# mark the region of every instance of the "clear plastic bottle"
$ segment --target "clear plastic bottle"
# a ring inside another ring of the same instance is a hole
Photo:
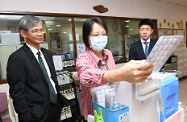
[[[178,109],[182,108],[182,102],[179,101],[178,104]]]

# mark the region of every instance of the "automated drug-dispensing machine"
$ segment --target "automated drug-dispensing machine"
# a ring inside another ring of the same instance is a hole
[[[183,39],[185,37],[181,36],[176,35],[178,36],[161,36],[152,50],[150,54],[146,60],[152,62],[154,66],[153,72],[147,80],[146,80],[142,83],[137,84],[133,84],[126,82],[121,82],[118,88],[115,98],[116,101],[129,107],[129,122],[184,122],[184,108],[178,108],[178,87],[179,81],[177,77],[176,76],[176,72],[172,73],[163,72],[159,72],[162,67],[174,50]]]

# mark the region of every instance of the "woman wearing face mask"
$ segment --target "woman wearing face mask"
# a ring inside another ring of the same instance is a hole
[[[76,59],[76,67],[80,81],[81,86],[82,90],[80,96],[80,104],[81,112],[84,117],[84,119],[87,119],[87,115],[91,114],[93,115],[92,101],[92,97],[90,92],[90,88],[91,88],[103,85],[109,83],[113,83],[121,81],[126,81],[132,83],[139,83],[144,81],[151,73],[153,69],[153,67],[152,63],[148,62],[145,63],[141,61],[131,61],[125,64],[125,65],[118,69],[115,68],[115,62],[112,54],[110,50],[104,48],[108,42],[107,29],[107,28],[106,24],[99,18],[92,18],[87,20],[86,20],[83,26],[83,32],[82,30],[83,37],[83,41],[87,48],[87,50],[81,55]]]

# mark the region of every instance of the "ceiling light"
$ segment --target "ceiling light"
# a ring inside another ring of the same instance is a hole
[[[11,20],[9,19],[14,20],[18,20],[22,17],[24,16],[12,15],[0,15],[0,19],[6,19]]]
[[[83,21],[83,22],[87,20],[88,19],[80,18],[74,18],[74,21]],[[71,21],[71,19],[68,19],[68,21]]]

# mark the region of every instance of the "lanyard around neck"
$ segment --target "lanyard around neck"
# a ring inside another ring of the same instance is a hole
[[[101,65],[101,61],[100,63],[99,61],[98,66],[102,71],[103,69]],[[105,59],[106,69],[106,70],[110,69],[108,68],[108,64],[106,60]]]

